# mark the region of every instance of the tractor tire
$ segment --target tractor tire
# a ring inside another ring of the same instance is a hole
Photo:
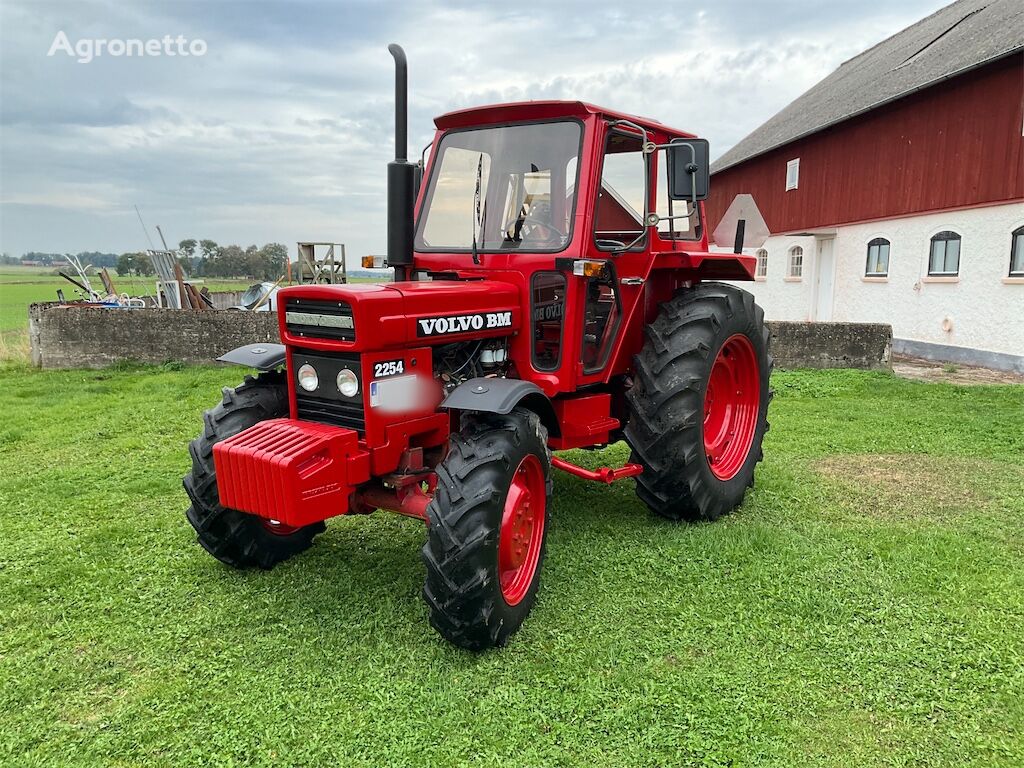
[[[213,446],[218,442],[234,435],[261,421],[288,416],[288,397],[286,380],[283,372],[268,372],[255,377],[247,376],[243,384],[234,389],[224,388],[222,402],[204,413],[204,430],[189,446],[193,470],[183,478],[183,485],[192,503],[185,515],[198,534],[198,540],[203,548],[221,562],[236,568],[257,567],[267,569],[310,547],[314,537],[326,528],[322,522],[298,528],[280,524],[220,505],[213,458]]]
[[[633,453],[631,460],[644,466],[636,487],[639,498],[655,513],[670,520],[711,521],[741,505],[747,488],[753,485],[755,466],[762,458],[762,440],[768,428],[767,411],[771,396],[769,382],[772,366],[764,314],[750,293],[722,283],[704,283],[683,291],[661,306],[658,317],[645,328],[645,342],[639,355],[634,356],[634,382],[627,394],[628,421],[623,434]]]
[[[450,450],[437,469],[437,493],[427,507],[428,538],[421,552],[427,573],[422,595],[429,608],[431,625],[452,644],[474,651],[503,646],[526,618],[534,604],[545,547],[547,512],[552,490],[551,455],[547,445],[547,432],[536,414],[518,408],[506,416],[473,414],[464,418],[461,433],[451,435]]]

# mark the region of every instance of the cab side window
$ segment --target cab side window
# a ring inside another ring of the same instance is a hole
[[[601,250],[612,250],[624,248],[639,237],[638,246],[642,245],[645,231],[643,225],[646,201],[646,168],[641,139],[636,136],[613,132],[608,135],[603,159],[601,181],[598,192],[595,210],[595,243]]]
[[[536,369],[544,371],[554,370],[559,366],[561,354],[563,321],[567,286],[566,277],[563,273],[543,271],[533,274],[531,285],[531,303],[533,350],[533,362]]]

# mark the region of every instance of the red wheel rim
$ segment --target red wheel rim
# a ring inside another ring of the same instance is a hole
[[[265,519],[260,519],[265,530],[272,534],[280,536],[285,536],[290,535],[299,530],[299,527],[285,524],[275,520]]]
[[[544,530],[546,497],[544,473],[539,458],[529,453],[520,463],[512,477],[504,506],[498,544],[498,574],[503,597],[509,605],[514,606],[524,598],[532,582],[539,563]]]
[[[704,401],[704,441],[705,453],[712,473],[720,480],[729,480],[737,474],[747,459],[756,429],[760,402],[760,372],[753,345],[747,336],[737,333],[724,342],[712,366]]]

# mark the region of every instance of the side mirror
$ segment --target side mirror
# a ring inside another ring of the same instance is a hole
[[[673,200],[700,201],[707,198],[709,187],[709,142],[705,139],[675,139],[667,147],[669,197]]]

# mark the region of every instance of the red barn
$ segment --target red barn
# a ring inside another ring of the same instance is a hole
[[[737,193],[752,193],[773,235],[758,252],[758,279],[753,288],[770,319],[884,322],[893,325],[895,351],[934,359],[980,364],[1024,372],[1024,4],[1019,0],[959,0],[853,58],[750,134],[714,163],[708,219],[716,222]]]

